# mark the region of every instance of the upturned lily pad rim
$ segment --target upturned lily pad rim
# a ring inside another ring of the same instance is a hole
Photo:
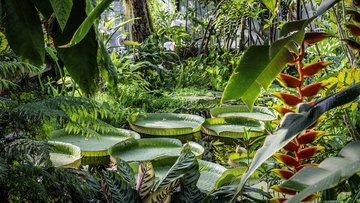
[[[112,144],[114,145],[109,146],[105,149],[95,150],[82,150],[81,147],[73,143],[70,143],[80,148],[82,157],[94,157],[109,156],[108,152],[109,148],[119,143],[120,142],[123,142],[130,139],[140,139],[140,135],[137,133],[133,131],[125,129],[117,128],[116,127],[117,132],[113,132],[113,133],[110,132],[106,134],[106,133],[101,135],[101,137],[117,136],[125,138],[125,140],[119,140],[119,142]],[[51,140],[52,139],[58,139],[54,141],[57,141],[67,143],[69,143],[61,140],[62,137],[71,136],[79,136],[80,142],[84,140],[81,140],[86,138],[79,134],[69,134],[65,132],[65,129],[60,129],[52,132]],[[95,137],[91,137],[93,138],[87,138],[90,139],[98,139]],[[101,145],[101,141],[99,141],[99,145]],[[122,135],[124,136],[119,136]]]
[[[156,147],[165,147],[172,148],[180,152],[177,154],[161,154],[159,151],[159,154],[155,154],[151,159],[133,160],[124,160],[128,162],[139,161],[149,161],[163,158],[168,157],[178,157],[180,154],[183,147],[183,145],[180,140],[173,138],[141,138],[143,139],[135,140],[128,140],[124,142],[116,144],[109,149],[109,154],[114,157],[118,157],[122,159],[124,159],[121,155],[120,153],[123,152],[129,151],[138,148],[154,147],[153,148],[152,150],[156,150]],[[195,142],[188,142],[192,151],[195,155],[197,158],[201,157],[204,152],[204,148],[199,144]]]
[[[81,151],[79,147],[72,144],[63,142],[55,141],[48,141],[48,143],[51,147],[50,149],[50,153],[56,153],[69,155],[73,156],[73,157],[72,161],[62,165],[53,165],[56,167],[79,167],[81,163],[81,157],[82,159],[81,152]],[[52,159],[51,161],[54,163]]]
[[[265,126],[263,122],[253,119],[241,117],[223,117],[219,118],[210,118],[206,119],[202,126],[202,127],[201,131],[206,134],[212,136],[214,136],[226,138],[232,138],[236,139],[238,138],[242,138],[245,130],[241,131],[237,131],[237,132],[229,130],[216,130],[217,126],[227,125],[240,126],[238,127],[243,126],[248,129],[251,137],[257,136],[263,134],[265,130]],[[247,123],[247,125],[243,124]]]
[[[245,116],[224,116],[220,114],[231,113],[256,113],[263,114],[266,116],[261,118],[262,117],[256,119],[258,120],[265,121],[271,121],[276,119],[277,115],[275,111],[274,112],[271,108],[260,106],[254,106],[251,111],[246,105],[235,105],[231,106],[224,106],[216,107],[210,110],[210,113],[211,117],[215,118],[220,117],[243,117],[254,118],[254,117],[250,115],[249,116],[243,115]]]
[[[197,115],[187,114],[165,113],[137,113],[129,116],[128,121],[131,128],[135,131],[139,133],[150,135],[165,136],[169,136],[184,135],[193,133],[197,132],[201,130],[201,125],[206,120],[202,117]],[[172,121],[190,121],[194,123],[197,127],[191,127],[187,126],[181,127],[149,127],[139,124],[139,121],[143,121],[147,119],[150,121],[156,120],[161,121],[165,120]]]

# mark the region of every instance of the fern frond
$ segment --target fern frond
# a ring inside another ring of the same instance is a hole
[[[18,86],[16,84],[9,80],[8,80],[1,78],[0,79],[0,90],[6,90],[10,88],[11,87],[13,87]]]
[[[10,163],[15,160],[22,164],[47,167],[51,166],[52,164],[49,153],[49,147],[47,143],[45,142],[32,140],[30,139],[17,139],[7,144],[6,144],[3,150],[3,155],[4,159],[8,161]]]
[[[97,192],[87,181],[88,177],[92,177],[90,175],[80,171],[69,169],[61,169],[53,168],[43,172],[45,177],[43,183],[44,186],[53,200],[61,200],[61,202],[86,202],[94,198]]]
[[[9,61],[0,61],[0,77],[2,78],[21,77],[30,72],[39,72],[41,69],[38,67],[37,67],[25,62]]]
[[[104,187],[103,194],[110,202],[127,203],[134,203],[141,202],[139,195],[137,193],[121,176],[114,172],[108,171],[104,171],[103,174],[103,178],[102,182]]]
[[[15,117],[20,117],[28,120],[41,122],[45,120],[50,121],[54,121],[62,125],[66,125],[66,132],[71,133],[80,134],[88,136],[99,136],[98,132],[103,133],[108,133],[114,131],[116,131],[114,127],[100,119],[106,119],[112,116],[112,113],[106,108],[96,102],[86,98],[80,97],[70,97],[60,96],[31,103],[22,104],[12,109],[11,112]]]
[[[19,104],[15,101],[7,98],[1,97],[0,98],[0,109],[1,109],[5,110],[3,109],[13,108],[17,106]]]

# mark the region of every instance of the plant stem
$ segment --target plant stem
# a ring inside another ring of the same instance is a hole
[[[343,110],[344,114],[344,117],[343,115],[344,121],[349,130],[350,135],[354,142],[355,141],[360,140],[360,136],[359,133],[356,128],[352,123],[350,119],[348,111],[345,109]]]
[[[344,39],[345,37],[345,35],[342,29],[340,20],[336,10],[334,6],[333,8],[333,13],[335,18],[339,33],[341,39]],[[348,46],[349,45],[347,45],[343,43],[341,43],[342,47],[343,47],[344,51],[346,54],[345,54],[353,66],[355,59],[354,61],[354,56],[351,50]],[[344,47],[345,45],[345,49]]]

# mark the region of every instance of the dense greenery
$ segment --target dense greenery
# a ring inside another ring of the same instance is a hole
[[[360,161],[359,156],[360,124],[360,71],[359,67],[360,41],[360,3],[356,0],[289,1],[261,0],[206,0],[201,1],[161,0],[0,0],[0,202],[209,202],[266,202],[335,201],[358,202],[360,198]],[[108,141],[106,148],[84,153],[76,145],[52,143],[56,132],[62,132],[62,136],[75,136],[84,143],[104,141],[103,136],[110,135],[121,141]],[[164,129],[149,126],[164,122],[169,132],[181,132],[177,127],[184,123],[191,124],[197,114],[197,127],[181,131],[196,133],[188,135],[176,134],[178,139],[147,137],[164,136]],[[117,128],[134,129],[139,116],[143,129],[141,136]],[[175,121],[161,113],[175,113]],[[125,161],[129,157],[136,157],[138,161]]]

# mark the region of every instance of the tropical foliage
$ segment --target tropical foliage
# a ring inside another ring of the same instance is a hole
[[[359,2],[355,0],[290,1],[260,0],[208,0],[204,1],[158,0],[62,0],[0,0],[0,202],[244,202],[306,202],[310,201],[333,202],[356,202],[360,200],[359,155],[360,123],[359,98],[360,92],[359,47],[360,19]]]

